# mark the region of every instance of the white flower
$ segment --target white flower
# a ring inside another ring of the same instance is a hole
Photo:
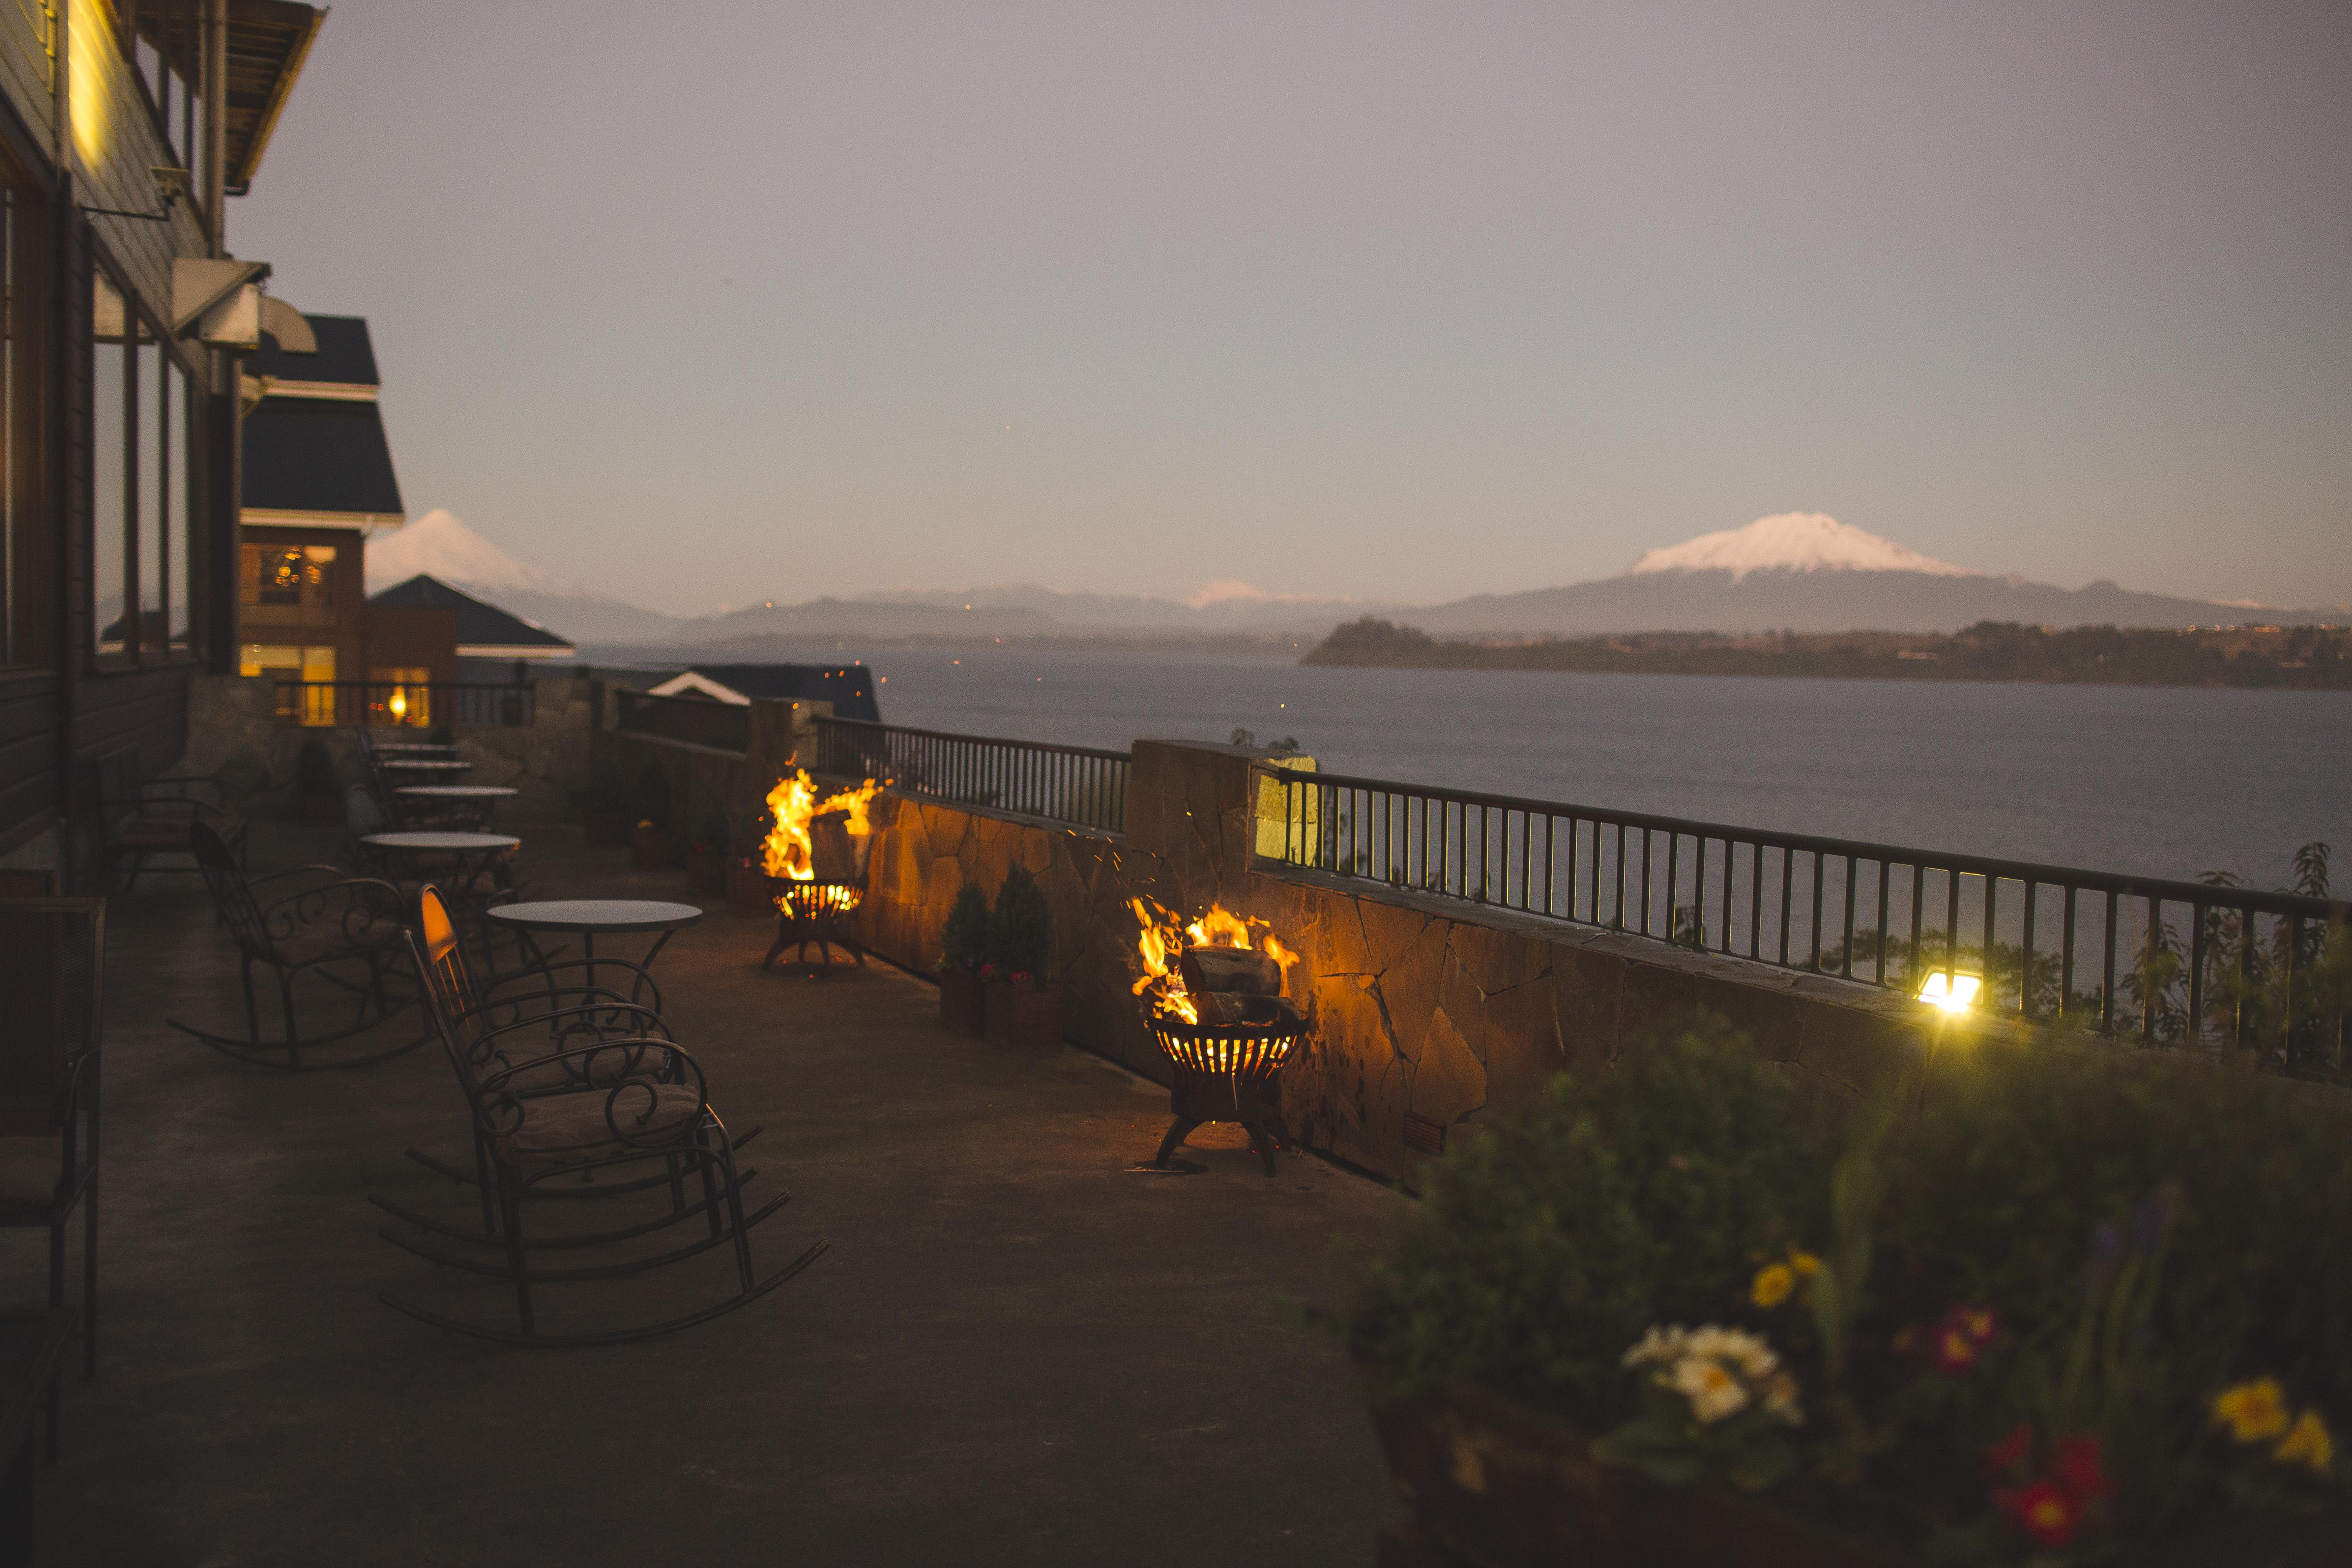
[[[1645,1333],[1642,1340],[1624,1352],[1620,1363],[1628,1368],[1647,1364],[1671,1363],[1683,1354],[1688,1333],[1679,1326],[1662,1328],[1654,1325]]]
[[[1678,1362],[1660,1381],[1687,1397],[1694,1414],[1702,1424],[1712,1424],[1737,1413],[1749,1403],[1750,1395],[1746,1386],[1723,1363],[1710,1357],[1691,1354]]]
[[[1782,1372],[1771,1379],[1764,1392],[1762,1406],[1774,1418],[1792,1426],[1802,1425],[1804,1417],[1799,1400],[1798,1384],[1791,1374]]]
[[[1761,1338],[1742,1331],[1710,1324],[1690,1333],[1682,1347],[1686,1354],[1708,1357],[1736,1367],[1749,1382],[1760,1382],[1771,1376],[1779,1365],[1776,1356]]]

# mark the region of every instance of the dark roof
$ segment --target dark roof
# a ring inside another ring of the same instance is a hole
[[[571,649],[574,644],[552,632],[425,574],[420,574],[369,597],[371,605],[392,607],[451,608],[457,610],[457,640],[460,650],[481,647]]]
[[[691,672],[747,698],[831,701],[836,717],[878,721],[880,718],[870,671],[860,663],[832,666],[782,663],[710,664],[698,663],[687,667]]]
[[[267,398],[244,418],[243,508],[295,511],[405,515],[378,405],[372,402],[298,398]]]
[[[291,381],[370,386],[381,385],[365,318],[305,313],[319,347],[315,355],[284,353],[274,336],[264,332],[261,350],[248,357],[245,365],[249,374]]]

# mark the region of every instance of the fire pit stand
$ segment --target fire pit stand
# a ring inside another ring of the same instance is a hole
[[[1150,1020],[1156,1040],[1173,1068],[1170,1103],[1175,1118],[1161,1142],[1153,1165],[1171,1170],[1171,1158],[1187,1135],[1206,1121],[1235,1121],[1244,1129],[1269,1177],[1276,1175],[1276,1152],[1281,1147],[1279,1076],[1285,1059],[1303,1030],[1288,1018],[1274,1023],[1188,1023],[1177,1016],[1160,1016]]]
[[[862,900],[862,887],[853,882],[777,879],[771,885],[782,885],[776,900],[779,916],[777,935],[762,962],[762,969],[772,966],[788,947],[798,946],[797,963],[807,963],[807,947],[815,944],[826,967],[832,965],[831,945],[837,943],[850,952],[860,968],[866,964],[863,948],[848,933],[845,921]]]

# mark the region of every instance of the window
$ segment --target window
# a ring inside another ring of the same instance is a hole
[[[192,401],[189,372],[173,355],[163,336],[102,270],[92,280],[94,349],[90,389],[93,525],[91,600],[96,654],[104,664],[159,663],[192,653],[188,587],[189,554],[194,540],[189,504],[188,465]]]
[[[247,624],[296,624],[307,622],[332,626],[333,613],[329,592],[338,548],[331,545],[296,546],[245,542],[240,549],[240,605],[249,611],[259,610],[261,615],[245,616]]]

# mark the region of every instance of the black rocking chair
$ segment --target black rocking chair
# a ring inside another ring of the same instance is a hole
[[[419,930],[409,934],[429,1015],[467,1101],[483,1202],[483,1228],[478,1232],[384,1208],[429,1232],[480,1247],[480,1254],[452,1253],[388,1228],[384,1239],[437,1264],[506,1280],[514,1288],[518,1326],[512,1330],[469,1323],[383,1295],[383,1303],[436,1327],[499,1342],[544,1347],[602,1345],[641,1340],[708,1321],[755,1300],[798,1274],[827,1248],[822,1239],[764,1279],[754,1271],[749,1232],[789,1201],[780,1194],[747,1216],[740,1194],[752,1172],[738,1172],[728,1131],[709,1107],[700,1067],[669,1038],[643,1032],[650,1011],[608,995],[477,1031],[452,1016],[470,994],[455,927],[436,893],[428,888],[420,898]],[[532,1293],[536,1285],[619,1279],[676,1263],[721,1247],[730,1247],[738,1282],[734,1294],[692,1311],[653,1323],[554,1335],[539,1330]],[[530,1201],[558,1193],[614,1199],[648,1194],[650,1215],[593,1232],[549,1233],[525,1224],[525,1215],[544,1212]],[[545,1250],[614,1247],[656,1234],[700,1215],[708,1233],[674,1247],[606,1263],[561,1268],[533,1262]],[[543,1055],[491,1044],[510,1033],[546,1044]],[[699,1202],[686,1199],[689,1175],[700,1188]]]
[[[347,1068],[368,1065],[412,1050],[429,1037],[423,1033],[392,1046],[305,1059],[305,1053],[353,1039],[396,1016],[416,998],[409,980],[398,890],[381,879],[350,877],[338,867],[312,866],[248,880],[226,845],[200,822],[192,830],[193,847],[219,915],[239,950],[247,1031],[243,1039],[171,1018],[166,1023],[236,1058],[294,1071]],[[352,1007],[350,1024],[306,1036],[297,1004],[298,989],[308,995],[336,994]],[[264,1037],[252,973],[257,964],[275,972],[283,1024],[281,1038]]]

